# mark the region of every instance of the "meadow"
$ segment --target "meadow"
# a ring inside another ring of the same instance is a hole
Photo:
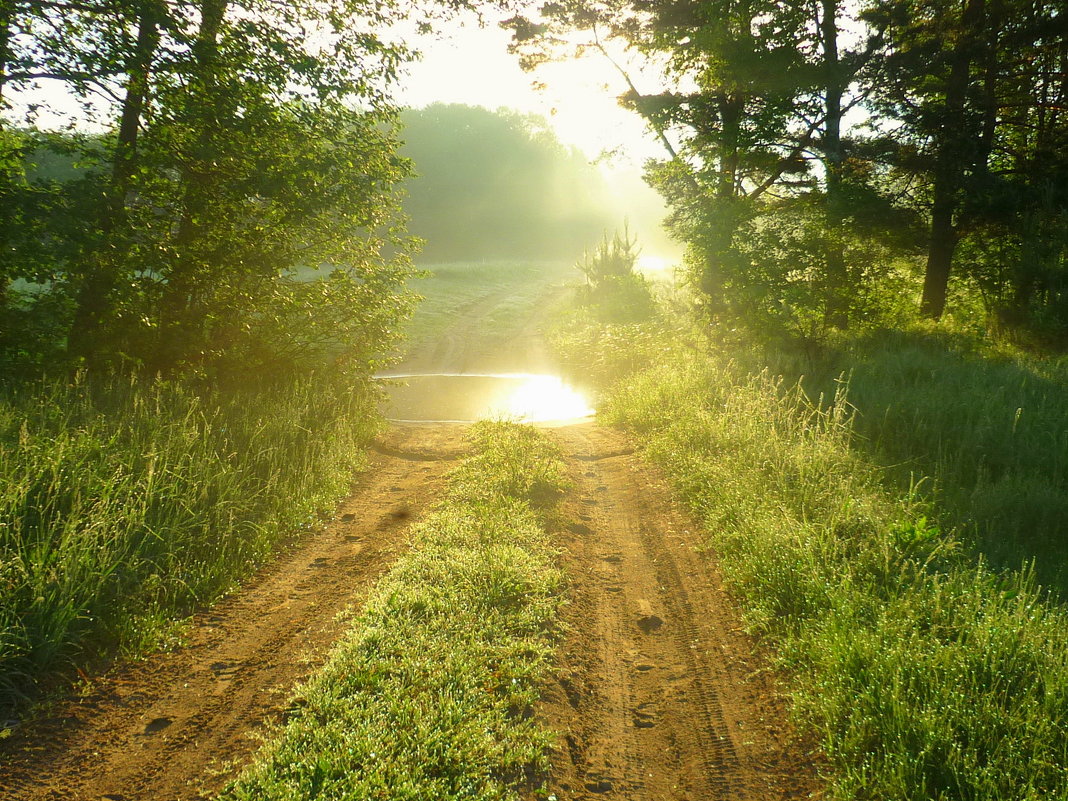
[[[809,398],[830,397],[845,381],[847,402],[853,407],[854,446],[881,466],[895,486],[914,489],[931,500],[943,525],[955,529],[970,549],[1001,569],[1033,569],[1039,583],[1064,598],[1068,596],[1068,357],[1040,356],[952,330],[918,329],[887,331],[856,338],[828,354],[818,373],[802,379],[800,365],[779,364],[774,369],[802,381]]]
[[[0,707],[11,709],[117,653],[135,656],[180,641],[183,620],[233,589],[268,559],[278,546],[330,513],[365,463],[364,449],[381,424],[378,392],[369,381],[322,372],[280,380],[270,387],[209,389],[188,381],[108,380],[56,376],[0,389]],[[559,263],[473,262],[431,266],[410,287],[426,296],[416,315],[405,323],[410,350],[422,348],[458,319],[458,310],[493,299],[478,335],[487,342],[504,342],[527,320],[551,281],[564,281],[570,268]]]
[[[422,274],[409,282],[409,288],[420,296],[421,300],[415,312],[405,324],[406,352],[410,355],[439,340],[444,331],[456,323],[457,319],[473,312],[479,322],[477,339],[488,347],[508,342],[546,300],[547,287],[577,280],[578,272],[566,262],[514,261],[475,261],[422,265]],[[484,303],[488,308],[476,309]]]

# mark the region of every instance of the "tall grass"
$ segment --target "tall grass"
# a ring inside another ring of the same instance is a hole
[[[887,490],[883,474],[854,447],[853,420],[842,395],[820,406],[766,373],[747,375],[731,364],[689,351],[621,380],[608,395],[603,412],[606,420],[628,427],[668,472],[699,517],[752,626],[776,645],[782,663],[790,669],[797,717],[818,734],[835,770],[831,793],[840,799],[1044,799],[1068,796],[1068,614],[1046,602],[1028,572],[994,572],[933,521],[934,508],[916,495]]]
[[[546,523],[567,480],[558,451],[532,428],[508,423],[483,423],[474,428],[474,455],[460,465],[440,506],[413,531],[412,548],[381,581],[322,671],[300,690],[290,722],[273,733],[252,766],[221,797],[227,801],[316,798],[511,801],[530,797],[546,767],[551,735],[531,716],[543,677],[551,667],[563,581]]]
[[[782,386],[800,385],[815,404],[832,402],[842,387],[848,386],[848,402],[854,410],[849,446],[883,468],[883,476],[901,492],[915,491],[931,501],[931,512],[941,526],[956,529],[962,545],[997,568],[1032,569],[1039,584],[1068,600],[1068,357],[1040,357],[979,340],[975,335],[921,327],[904,330],[885,330],[848,338],[817,356],[768,347],[715,347],[672,324],[601,325],[578,318],[556,328],[552,340],[566,367],[603,384],[667,358],[672,347],[683,347],[730,365],[737,379],[766,370],[787,377]]]
[[[903,487],[920,475],[930,476],[929,492],[943,521],[958,528],[972,548],[996,565],[1015,569],[1032,560],[1038,581],[1068,597],[1068,358],[1040,359],[1017,353],[1000,352],[964,337],[915,332],[889,332],[852,342],[844,352],[829,360],[824,370],[844,373],[849,383],[849,401],[858,409],[855,445],[892,468],[892,474]],[[810,383],[810,393],[830,390],[827,379]]]
[[[361,446],[375,427],[374,399],[369,389],[322,378],[296,381],[270,391],[227,395],[198,394],[179,384],[45,382],[0,396],[0,704],[11,705],[53,671],[70,667],[114,646],[142,649],[167,630],[167,621],[219,596],[263,561],[279,540],[299,526],[308,526],[343,493],[362,460]]]

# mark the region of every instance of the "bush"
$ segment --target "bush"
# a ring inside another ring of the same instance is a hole
[[[634,271],[639,253],[636,240],[632,238],[625,226],[622,233],[617,232],[610,240],[606,233],[601,242],[592,252],[586,251],[577,266],[586,277],[587,283],[581,295],[581,301],[594,311],[595,318],[604,322],[621,323],[631,323],[648,319],[656,313],[656,305],[648,281]]]

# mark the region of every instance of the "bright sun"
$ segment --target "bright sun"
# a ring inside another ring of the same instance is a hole
[[[662,273],[668,270],[672,267],[672,263],[668,260],[664,258],[652,256],[640,256],[637,261],[637,267],[638,271],[644,274],[655,274]]]
[[[561,141],[579,148],[592,160],[609,150],[620,154],[631,169],[638,169],[645,159],[663,155],[658,144],[646,134],[639,116],[618,106],[617,96],[627,90],[622,78],[605,59],[591,56],[543,65],[534,74],[521,71],[516,57],[506,51],[512,34],[500,29],[491,19],[481,28],[471,15],[463,15],[450,26],[447,37],[411,37],[414,43],[423,53],[422,59],[409,66],[402,84],[400,101],[417,107],[437,101],[478,105],[489,108],[508,107],[545,116]],[[625,62],[626,54],[616,54]]]

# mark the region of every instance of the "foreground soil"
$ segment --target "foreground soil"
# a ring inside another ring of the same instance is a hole
[[[820,786],[809,750],[792,732],[773,672],[768,671],[752,640],[746,636],[709,555],[698,552],[700,540],[695,522],[676,508],[661,477],[631,451],[623,434],[590,423],[558,429],[553,433],[567,455],[576,485],[567,506],[572,522],[562,558],[571,580],[571,600],[565,618],[570,632],[563,647],[557,683],[547,691],[540,713],[560,735],[550,787],[559,799],[744,801],[818,798]]]
[[[333,520],[320,531],[309,534],[241,590],[194,619],[183,647],[115,668],[84,685],[81,695],[53,704],[46,718],[24,724],[0,744],[0,798],[15,800],[165,801],[202,798],[217,791],[247,762],[265,725],[283,718],[292,688],[319,666],[343,628],[343,612],[359,603],[368,588],[391,564],[406,542],[406,531],[440,493],[445,473],[463,450],[462,428],[429,425],[393,430],[377,443],[369,466]]]
[[[658,474],[631,451],[621,433],[587,423],[553,430],[576,483],[563,508],[567,524],[562,559],[571,581],[557,679],[547,689],[538,713],[560,735],[549,786],[558,799],[737,801],[809,798],[819,796],[814,764],[788,724],[781,696],[734,612],[708,555],[700,553],[696,524],[676,508]],[[345,610],[355,606],[404,546],[407,529],[440,494],[448,469],[464,450],[463,427],[430,424],[396,427],[376,443],[371,465],[329,526],[308,536],[242,590],[194,620],[185,647],[115,669],[91,682],[82,695],[57,704],[47,719],[19,726],[0,751],[0,789],[5,800],[177,801],[211,796],[246,764],[266,723],[283,719],[292,687],[323,663],[327,650],[340,633]]]

